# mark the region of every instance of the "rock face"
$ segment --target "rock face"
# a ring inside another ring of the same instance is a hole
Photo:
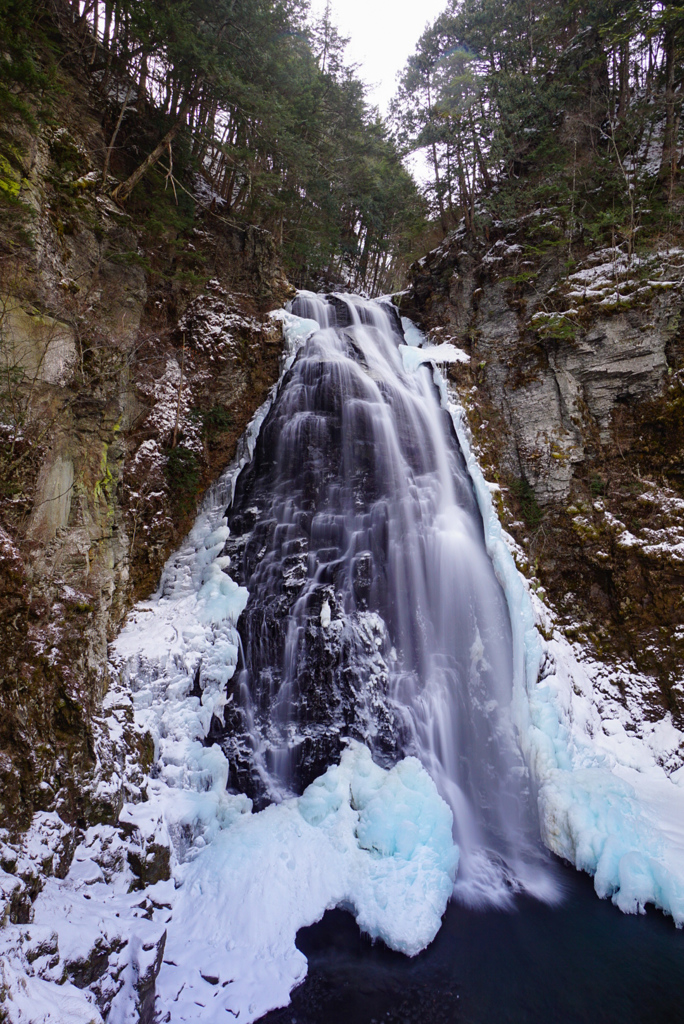
[[[402,304],[440,341],[452,340],[470,353],[470,365],[456,364],[449,372],[466,406],[480,454],[493,479],[501,485],[501,512],[559,611],[570,635],[590,644],[601,657],[629,659],[659,680],[660,692],[652,701],[681,715],[684,708],[682,587],[684,583],[684,340],[681,329],[681,274],[684,252],[671,246],[629,258],[621,248],[576,252],[571,273],[563,261],[534,256],[539,231],[523,221],[479,243],[459,231],[412,268],[412,288]]]
[[[232,457],[238,436],[278,375],[282,334],[264,312],[281,304],[290,292],[271,235],[257,227],[231,225],[207,212],[181,222],[169,202],[170,223],[150,228],[145,211],[134,217],[113,203],[100,185],[106,138],[89,85],[66,74],[54,119],[61,127],[28,127],[19,117],[4,127],[18,171],[17,229],[8,224],[0,262],[0,537],[4,556],[0,563],[0,825],[26,825],[35,810],[57,807],[72,824],[115,815],[123,797],[112,792],[109,806],[90,790],[97,764],[94,721],[107,687],[107,646],[131,602],[155,588],[163,562],[192,522],[199,496]]]
[[[214,719],[208,742],[219,741],[231,765],[230,784],[260,803],[273,797],[267,779],[275,779],[298,794],[340,757],[345,735],[371,743],[377,757],[397,754],[401,734],[389,699],[390,609],[387,556],[388,512],[385,504],[390,490],[376,460],[372,420],[362,388],[345,374],[344,361],[358,355],[353,330],[341,340],[337,360],[310,343],[289,371],[259,436],[253,460],[240,474],[228,519],[231,534],[226,543],[233,579],[247,587],[251,595],[239,624],[246,671],[233,676],[223,724]],[[349,308],[339,301],[335,325],[347,328],[351,322]],[[255,757],[254,730],[263,738],[261,755]],[[245,686],[251,694],[247,703],[243,698]]]

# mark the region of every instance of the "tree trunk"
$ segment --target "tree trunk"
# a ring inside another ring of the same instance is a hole
[[[109,170],[112,151],[124,116],[126,111],[132,90],[132,85],[129,85],[119,116],[108,147],[105,160],[103,172],[103,185],[106,186]]]
[[[108,49],[109,45],[112,17],[112,4],[108,0],[105,4],[105,14],[103,38],[103,44],[105,49]]]
[[[440,219],[440,223],[445,236],[448,230],[443,201],[442,190],[439,172],[439,167],[437,149],[434,139],[431,145],[435,180],[435,190],[438,204]],[[430,79],[428,72],[427,83],[428,114],[432,118],[432,99]]]
[[[138,87],[137,104],[136,104],[138,113],[142,114],[144,112],[146,103],[146,85],[148,72],[147,53],[143,51],[141,62],[141,66]]]
[[[155,148],[126,181],[120,184],[112,193],[112,197],[119,202],[125,201],[137,184],[151,167],[156,163],[183,125],[188,104],[184,99],[177,121],[160,141]]]
[[[625,40],[620,45],[619,84],[618,119],[623,120],[627,112],[629,100],[629,41]]]
[[[668,23],[666,28],[664,44],[666,63],[666,87],[665,91],[666,121],[663,139],[663,145],[660,170],[660,177],[663,181],[671,175],[676,152],[675,125],[675,98],[674,85],[675,63],[675,33],[673,24]]]
[[[78,22],[77,26],[78,32],[82,31],[85,33],[87,30],[87,18],[94,6],[95,0],[91,0],[85,4],[83,12]]]
[[[183,335],[182,358],[180,370],[180,376],[177,397],[177,403],[174,428],[173,430],[172,443],[171,448],[176,449],[179,428],[181,401],[183,384],[184,369],[185,353],[185,332]]]
[[[99,23],[99,2],[96,0],[93,10],[93,47],[90,60],[90,65],[94,64],[97,54],[98,41]]]
[[[471,109],[469,113],[470,119],[470,124],[475,152],[480,171],[485,188],[489,189],[492,185],[492,181],[485,163],[478,140],[477,133]]]
[[[456,151],[458,166],[458,174],[461,198],[461,205],[463,209],[466,231],[471,234],[472,228],[472,223],[470,209],[470,199],[462,157],[460,146],[457,143]]]

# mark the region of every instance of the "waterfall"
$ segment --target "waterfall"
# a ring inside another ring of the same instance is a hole
[[[213,718],[211,739],[220,743],[230,764],[229,784],[253,798],[259,807],[300,792],[337,759],[348,737],[362,741],[384,767],[412,754],[424,765],[454,815],[454,838],[461,853],[457,891],[468,901],[504,901],[512,889],[539,885],[538,829],[526,771],[511,728],[512,638],[506,601],[485,548],[482,522],[459,441],[426,365],[407,372],[402,358],[403,330],[394,306],[347,295],[298,294],[291,312],[320,325],[296,358],[262,427],[252,461],[241,471],[227,518],[230,535],[225,547],[232,577],[250,593],[240,620],[241,663],[231,683],[223,723]]]
[[[615,748],[613,731],[604,737],[587,666],[553,626],[552,615],[516,567],[469,440],[462,410],[433,363],[464,358],[450,343],[431,347],[388,301],[299,293],[290,312],[279,311],[287,347],[282,377],[246,432],[236,459],[213,488],[184,544],[167,562],[157,594],[134,608],[111,653],[134,708],[136,729],[154,738],[154,756],[144,787],[145,800],[125,805],[120,818],[155,843],[169,843],[172,878],[148,889],[169,935],[157,984],[159,1014],[175,1021],[256,1020],[271,1008],[285,1005],[308,969],[296,933],[336,906],[351,910],[363,932],[412,957],[435,938],[451,895],[471,905],[512,906],[517,889],[556,902],[561,888],[538,840],[595,877],[596,891],[631,913],[652,901],[683,923],[681,814],[683,786],[671,783],[642,743]]]

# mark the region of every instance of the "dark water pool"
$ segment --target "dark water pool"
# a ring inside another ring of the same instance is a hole
[[[310,962],[307,981],[294,992],[291,1005],[264,1017],[261,1024],[684,1024],[684,932],[676,929],[670,920],[652,909],[645,916],[629,917],[595,896],[591,879],[563,866],[558,867],[567,894],[563,904],[553,909],[528,898],[518,898],[514,912],[476,912],[453,904],[448,907],[441,931],[430,948],[411,960],[363,937],[350,914],[340,911],[328,912],[320,923],[299,932],[297,943]]]

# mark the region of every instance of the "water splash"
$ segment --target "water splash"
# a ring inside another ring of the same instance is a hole
[[[397,311],[387,302],[369,302],[354,296],[298,293],[291,312],[321,325],[294,363],[261,430],[254,458],[238,478],[229,514],[231,573],[251,594],[239,624],[245,657],[233,683],[223,726],[215,719],[211,739],[219,740],[231,764],[231,784],[263,804],[299,792],[339,757],[348,736],[364,741],[379,763],[389,766],[408,754],[419,757],[454,814],[454,837],[462,852],[456,894],[471,903],[506,902],[521,887],[548,896],[554,891],[537,844],[538,828],[526,771],[511,728],[512,646],[509,614],[484,543],[482,522],[461,448],[427,366],[407,373],[398,347],[405,339]]]

